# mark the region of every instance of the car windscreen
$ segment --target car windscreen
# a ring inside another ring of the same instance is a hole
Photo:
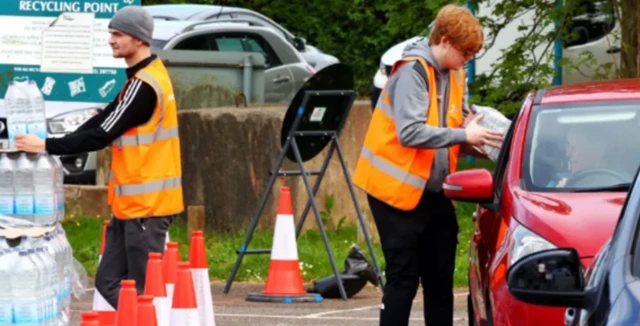
[[[522,179],[524,187],[529,191],[552,192],[627,191],[640,164],[640,101],[609,101],[607,102],[586,102],[565,104],[543,105],[534,107],[529,121],[523,159]]]

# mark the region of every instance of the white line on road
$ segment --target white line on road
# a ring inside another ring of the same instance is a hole
[[[249,314],[234,314],[216,313],[215,316],[218,317],[253,318],[261,318],[284,319],[289,319],[302,320],[309,319],[332,320],[350,320],[373,321],[378,321],[380,317],[349,317],[333,316],[313,317],[309,317],[309,315],[298,316],[282,315],[271,315]],[[464,317],[453,318],[454,322],[462,321],[467,319]],[[423,321],[423,318],[410,318],[411,321]]]
[[[303,317],[307,318],[316,318],[331,314],[340,313],[354,312],[368,310],[375,308],[379,308],[382,306],[379,304],[376,305],[366,306],[355,308],[349,309],[335,310],[318,313],[307,315]]]

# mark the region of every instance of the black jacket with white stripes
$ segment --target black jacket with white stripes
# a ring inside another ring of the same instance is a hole
[[[99,113],[87,121],[73,132],[61,138],[46,138],[46,148],[47,152],[54,155],[64,155],[84,153],[99,150],[108,146],[116,139],[130,129],[144,124],[149,121],[152,116],[156,106],[157,96],[153,88],[149,85],[136,78],[132,78],[137,72],[155,59],[156,55],[151,56],[133,66],[126,69],[127,77],[131,79],[123,93],[122,101],[118,102],[117,97]]]

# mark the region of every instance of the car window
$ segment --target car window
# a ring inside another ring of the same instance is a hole
[[[265,57],[265,61],[268,68],[269,68],[281,65],[281,63],[275,52],[266,40],[259,35],[250,33],[221,33],[214,36],[215,50],[220,51],[251,52],[255,52],[262,53]]]
[[[173,49],[180,50],[212,50],[209,41],[207,34],[202,34],[191,37],[187,38],[179,42]]]
[[[607,187],[619,187],[624,184],[631,183],[640,164],[640,126],[640,101],[610,101],[608,102],[587,102],[537,106],[532,110],[525,147],[522,175],[525,188],[531,191],[550,192],[599,191]]]
[[[496,163],[493,173],[494,186],[496,197],[501,198],[502,186],[507,165],[510,155],[509,156],[513,135],[518,118],[524,107],[528,105],[529,101],[525,99],[518,112],[515,114],[511,124],[506,134],[505,135],[505,139],[502,146],[498,157]]]

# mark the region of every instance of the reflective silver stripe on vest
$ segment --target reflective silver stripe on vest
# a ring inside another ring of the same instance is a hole
[[[109,173],[109,177],[108,181],[114,181],[115,179],[114,173],[113,170],[110,170]]]
[[[387,117],[392,118],[392,109],[390,105],[388,105],[384,99],[385,98],[387,94],[387,90],[385,89],[380,96],[377,104],[377,108],[381,110]]]
[[[371,165],[396,179],[402,182],[410,185],[420,189],[424,189],[426,185],[427,181],[417,176],[404,171],[382,159],[374,155],[372,151],[365,146],[364,146],[361,152],[361,156],[369,161]]]
[[[165,140],[173,138],[177,138],[179,135],[178,127],[174,127],[170,128],[164,129],[159,129],[153,133],[149,133],[134,135],[124,135],[115,140],[114,143],[117,146],[131,146],[151,144],[155,141]]]
[[[127,185],[116,185],[115,188],[116,195],[121,196],[128,196],[139,195],[149,193],[156,192],[168,189],[181,187],[181,177],[175,177],[162,180],[152,181],[144,183],[135,184]]]

